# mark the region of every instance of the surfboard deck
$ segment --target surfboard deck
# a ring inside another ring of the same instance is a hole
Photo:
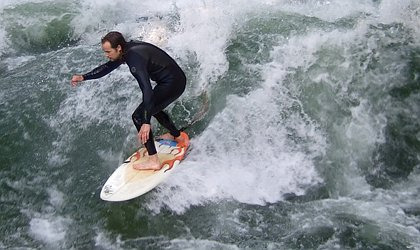
[[[156,140],[155,144],[159,159],[163,167],[159,170],[137,170],[133,168],[133,165],[141,162],[147,160],[147,151],[144,147],[139,149],[134,153],[116,169],[108,179],[102,188],[100,195],[100,199],[107,201],[123,201],[135,198],[142,195],[156,187],[160,183],[164,181],[172,172],[173,168],[179,165],[179,164],[184,158],[189,145],[189,140],[188,136],[185,132],[181,132],[181,136],[185,139],[185,143],[178,145],[176,141],[168,140]]]

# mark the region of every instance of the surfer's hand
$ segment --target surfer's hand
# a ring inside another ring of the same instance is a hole
[[[151,129],[151,125],[149,124],[143,124],[140,129],[139,134],[138,132],[138,137],[142,144],[145,144],[146,142],[149,138],[149,134]]]
[[[80,82],[84,80],[83,76],[81,75],[74,75],[71,80],[71,82],[72,86],[76,86],[78,82]]]

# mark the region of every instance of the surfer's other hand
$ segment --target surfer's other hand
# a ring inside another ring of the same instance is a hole
[[[146,142],[149,138],[149,134],[151,129],[151,125],[149,124],[143,124],[140,129],[139,134],[138,132],[138,137],[142,144],[145,144]]]
[[[83,81],[84,79],[82,75],[74,75],[71,80],[71,82],[72,86],[76,86],[78,83],[79,82]]]

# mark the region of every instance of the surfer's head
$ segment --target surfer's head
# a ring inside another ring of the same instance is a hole
[[[121,59],[124,52],[124,50],[126,42],[123,36],[120,32],[114,31],[107,33],[101,40],[102,46],[102,48],[106,57],[112,61],[118,60]]]

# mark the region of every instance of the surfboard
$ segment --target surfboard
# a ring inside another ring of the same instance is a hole
[[[185,143],[178,143],[172,140],[155,140],[155,144],[159,159],[163,167],[159,170],[137,170],[133,168],[134,164],[147,160],[147,151],[144,147],[139,149],[124,161],[111,175],[103,186],[100,195],[100,199],[107,201],[123,201],[133,199],[146,193],[154,188],[161,183],[172,173],[174,168],[177,167],[184,158],[189,145],[189,140],[188,136],[185,132],[181,132],[181,135],[184,139]]]

